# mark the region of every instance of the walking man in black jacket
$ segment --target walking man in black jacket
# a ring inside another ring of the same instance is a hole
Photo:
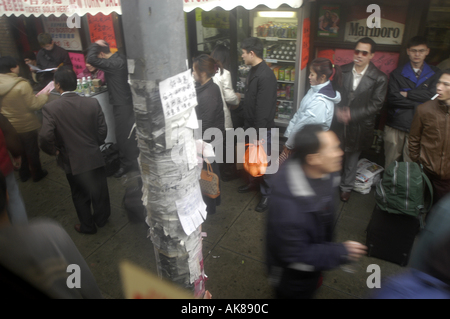
[[[133,107],[132,95],[128,81],[128,72],[126,59],[119,52],[113,53],[111,52],[108,44],[103,40],[99,40],[90,46],[87,55],[87,63],[105,72],[105,79],[108,85],[108,90],[110,99],[110,103],[113,107],[113,111],[115,123],[115,132],[117,144],[120,154],[120,168],[114,175],[117,179],[129,171],[138,170],[137,158],[139,154],[136,140],[132,135],[129,139],[130,132],[135,122]]]
[[[399,161],[402,157],[404,162],[411,161],[409,156],[408,145],[408,137],[413,117],[417,106],[431,99],[436,93],[436,85],[439,79],[441,73],[437,67],[429,65],[424,61],[429,53],[426,37],[416,36],[409,40],[407,47],[407,51],[410,61],[404,65],[399,67],[390,74],[387,99],[388,107],[388,115],[386,125],[384,129],[385,167],[388,167],[393,161]]]
[[[275,289],[276,297],[280,299],[307,299],[312,298],[320,282],[321,272],[333,269],[350,262],[357,260],[366,253],[367,247],[355,241],[347,241],[339,243],[333,241],[333,226],[335,218],[335,194],[340,181],[339,172],[342,166],[342,159],[343,153],[338,139],[332,131],[323,131],[322,125],[308,124],[295,135],[293,153],[274,176],[273,181],[273,191],[271,197],[267,222],[266,243],[266,254],[269,278],[270,282]]]
[[[277,98],[277,81],[273,72],[267,65],[263,59],[263,45],[260,39],[252,37],[244,40],[241,45],[243,61],[252,67],[247,78],[243,108],[245,121],[244,126],[244,131],[252,127],[256,130],[258,141],[264,137],[259,135],[261,129],[267,129],[267,138],[264,144],[267,156],[271,156],[271,129],[275,127],[275,122],[274,122]],[[261,212],[265,211],[268,207],[269,196],[271,192],[270,181],[270,175],[266,174],[260,180],[260,190],[262,197],[255,210]],[[238,188],[239,193],[246,193],[257,187],[258,180],[249,175],[249,183]]]

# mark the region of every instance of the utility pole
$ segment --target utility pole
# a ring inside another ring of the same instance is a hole
[[[183,0],[135,0],[122,2],[122,19],[136,122],[136,132],[140,153],[139,160],[143,185],[143,202],[147,210],[147,222],[156,257],[159,276],[191,291],[197,299],[205,294],[201,231],[201,225],[188,236],[183,229],[179,216],[179,200],[190,196],[199,191],[198,170],[184,162],[180,163],[173,160],[187,144],[195,145],[192,129],[186,128],[186,121],[182,118],[175,122],[167,123],[160,98],[159,83],[187,70],[187,59]]]

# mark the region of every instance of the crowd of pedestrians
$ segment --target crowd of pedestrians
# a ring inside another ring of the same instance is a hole
[[[432,182],[436,203],[450,192],[450,170],[448,152],[450,89],[450,69],[441,70],[424,62],[429,50],[426,38],[412,37],[407,46],[408,62],[394,70],[389,77],[372,63],[377,44],[370,38],[362,38],[355,45],[353,62],[340,66],[325,58],[315,58],[308,67],[310,88],[299,100],[299,105],[284,134],[286,140],[279,155],[272,152],[272,136],[275,132],[275,116],[277,100],[277,81],[273,71],[263,58],[263,45],[260,39],[251,37],[241,41],[242,61],[251,68],[246,79],[244,95],[234,92],[229,69],[229,51],[221,44],[210,55],[200,54],[193,59],[192,75],[195,82],[198,104],[195,109],[203,137],[206,130],[214,127],[222,133],[211,138],[204,137],[203,141],[211,144],[222,158],[210,157],[205,159],[204,169],[209,162],[213,170],[224,182],[237,178],[236,157],[230,164],[227,154],[234,153],[235,143],[250,143],[254,141],[227,141],[227,130],[239,128],[255,130],[257,143],[263,147],[271,165],[276,161],[280,166],[278,172],[257,177],[245,173],[245,184],[236,190],[241,193],[259,190],[261,198],[255,209],[258,213],[268,211],[266,251],[269,278],[279,298],[312,298],[321,280],[322,272],[359,259],[366,254],[367,246],[351,240],[341,243],[333,242],[334,199],[349,202],[355,182],[357,164],[362,152],[371,147],[377,115],[387,106],[387,120],[384,130],[385,166],[395,161],[412,161],[420,164]],[[78,233],[93,234],[107,223],[111,211],[104,161],[99,148],[105,141],[107,129],[104,115],[97,100],[76,95],[77,78],[66,51],[54,44],[48,34],[40,34],[38,40],[42,47],[36,57],[30,54],[26,56],[28,65],[54,69],[41,76],[34,74],[28,80],[18,77],[19,65],[12,57],[0,57],[0,167],[2,175],[0,179],[0,217],[13,225],[26,224],[27,218],[22,199],[12,172],[17,168],[22,182],[32,178],[37,183],[49,173],[40,166],[39,150],[56,157],[58,164],[65,172],[80,223],[74,226]],[[86,74],[94,75],[108,83],[110,102],[114,114],[117,143],[120,153],[121,167],[114,177],[120,177],[130,171],[139,169],[137,159],[139,153],[136,140],[128,137],[134,124],[133,101],[128,79],[126,58],[119,53],[112,53],[106,41],[100,40],[90,46],[86,56]],[[447,284],[449,274],[442,270],[442,257],[447,261],[448,240],[437,244],[429,254],[431,262],[411,278],[398,278],[399,282],[410,280],[412,287],[430,276]],[[62,97],[47,104],[49,92],[37,96],[33,90],[47,85],[54,80],[55,89]],[[31,235],[53,228],[63,239],[67,235],[48,223],[25,230]],[[215,214],[222,197],[211,198],[204,196],[208,214]],[[72,257],[79,258],[79,254],[71,245]],[[42,123],[35,114],[42,109]]]

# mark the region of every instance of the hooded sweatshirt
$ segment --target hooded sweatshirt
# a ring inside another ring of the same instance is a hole
[[[18,133],[26,133],[40,128],[40,123],[34,111],[41,109],[48,99],[48,95],[42,94],[36,97],[31,86],[27,80],[18,76],[14,73],[8,73],[6,74],[0,74],[0,94],[1,112],[9,121]]]
[[[294,145],[294,140],[296,132],[300,131],[306,124],[322,124],[325,130],[329,130],[334,113],[335,104],[337,104],[341,101],[341,97],[340,93],[334,90],[330,81],[325,82],[325,83],[313,86],[310,89],[301,101],[299,109],[291,120],[285,132],[284,136],[288,138],[286,145],[289,149],[292,149]]]

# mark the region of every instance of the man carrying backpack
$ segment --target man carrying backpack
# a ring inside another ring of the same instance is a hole
[[[443,71],[437,84],[437,98],[426,102],[418,106],[412,122],[409,138],[409,147],[410,157],[412,161],[422,164],[424,171],[432,183],[434,195],[433,198],[435,203],[445,195],[450,192],[450,111],[450,68]]]

